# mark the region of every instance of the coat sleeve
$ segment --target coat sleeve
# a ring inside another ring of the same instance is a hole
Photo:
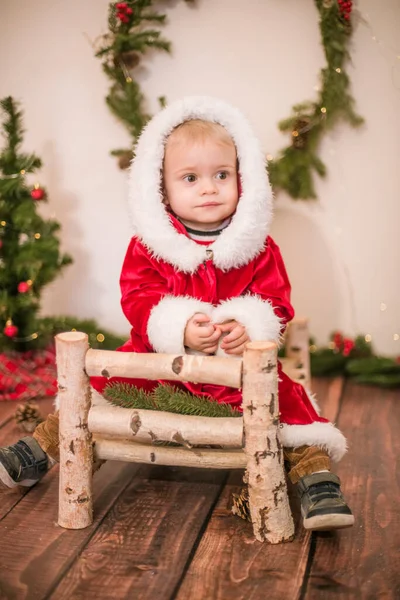
[[[180,354],[185,353],[184,342],[184,333],[187,322],[196,312],[211,314],[212,305],[190,297],[173,295],[173,278],[156,258],[152,257],[143,245],[134,237],[130,244],[124,261],[120,278],[121,296],[121,305],[124,313],[131,325],[135,335],[140,337],[146,346],[152,348],[157,352]]]
[[[255,261],[253,277],[246,294],[239,297],[229,299],[221,303],[215,310],[213,316],[214,322],[222,322],[233,318],[244,325],[251,340],[256,341],[269,340],[279,342],[287,322],[293,318],[294,312],[290,302],[291,287],[279,248],[272,239],[268,236],[265,250]]]

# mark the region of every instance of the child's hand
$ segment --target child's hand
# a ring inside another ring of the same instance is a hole
[[[214,326],[208,316],[202,313],[196,313],[187,323],[184,335],[184,345],[191,349],[211,354],[215,353],[218,347],[218,341],[221,335],[221,331],[219,326]]]
[[[249,337],[244,326],[234,320],[225,323],[217,325],[222,334],[226,334],[223,338],[220,344],[220,347],[226,354],[237,355],[241,356],[244,351],[246,343],[250,341]]]

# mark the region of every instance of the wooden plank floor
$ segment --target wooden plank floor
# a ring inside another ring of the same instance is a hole
[[[263,600],[400,599],[400,392],[352,385],[337,379],[313,381],[325,416],[337,423],[349,440],[350,451],[336,469],[346,496],[357,518],[354,528],[331,534],[309,534],[302,529],[295,493],[290,494],[296,525],[296,537],[292,543],[271,546],[254,541],[250,524],[230,514],[231,495],[240,489],[242,473],[136,465],[108,462],[95,475],[95,520],[91,527],[78,531],[67,531],[57,526],[58,466],[54,467],[39,484],[29,490],[0,491],[0,600],[81,599],[188,600]],[[15,403],[0,403],[0,446],[11,443],[23,435],[14,424]],[[44,415],[51,410],[51,401],[45,400],[40,404]]]

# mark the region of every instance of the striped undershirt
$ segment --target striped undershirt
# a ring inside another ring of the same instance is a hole
[[[221,223],[217,230],[209,231],[203,231],[199,230],[189,227],[181,221],[182,225],[184,226],[189,237],[195,241],[204,242],[214,242],[222,232],[231,222],[231,216]]]

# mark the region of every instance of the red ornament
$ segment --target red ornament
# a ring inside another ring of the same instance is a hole
[[[120,11],[126,10],[127,8],[127,3],[123,2],[124,3],[118,3],[116,4],[116,8]]]
[[[12,321],[7,321],[5,328],[3,330],[4,335],[7,337],[11,338],[15,336],[18,332],[18,327],[12,324]]]
[[[41,188],[39,187],[32,190],[31,191],[31,196],[35,201],[42,200],[45,196],[45,191]]]
[[[23,281],[18,284],[18,288],[17,288],[19,293],[25,293],[29,291],[30,287],[30,286],[27,282]]]

